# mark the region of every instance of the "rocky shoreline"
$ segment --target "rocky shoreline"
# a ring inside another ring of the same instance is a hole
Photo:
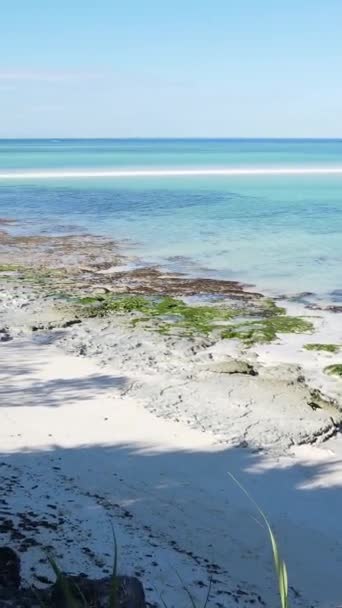
[[[67,352],[96,358],[102,364],[110,365],[132,375],[124,394],[144,399],[149,410],[158,416],[184,421],[191,426],[212,432],[219,443],[285,450],[292,446],[323,440],[339,432],[342,421],[341,384],[339,380],[339,354],[342,349],[341,331],[337,326],[335,344],[319,343],[319,324],[327,318],[301,308],[301,315],[290,314],[283,306],[237,282],[193,277],[165,272],[158,268],[132,266],[133,261],[125,258],[118,245],[107,239],[78,235],[62,237],[16,236],[3,232],[0,241],[0,303],[1,341],[32,333],[36,341],[52,340]],[[264,354],[277,347],[287,354],[264,364]],[[295,351],[290,358],[286,348],[294,339],[301,354],[297,362]],[[337,371],[336,380],[327,373],[330,368]],[[330,312],[335,327],[339,315]],[[310,364],[306,370],[301,359],[306,357]]]

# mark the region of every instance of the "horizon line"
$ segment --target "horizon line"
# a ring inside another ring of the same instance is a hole
[[[60,137],[56,136],[34,137],[0,137],[0,141],[49,141],[53,142],[62,141],[90,140],[113,141],[139,140],[160,141],[166,140],[169,141],[203,140],[230,141],[342,141],[342,136],[334,137],[290,137],[274,136],[270,137],[262,136],[258,137],[240,136],[235,136],[231,137],[227,136],[174,136],[120,136],[122,137],[114,136],[102,137],[90,136],[92,137],[82,136]]]

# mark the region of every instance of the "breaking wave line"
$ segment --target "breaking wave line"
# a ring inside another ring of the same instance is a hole
[[[32,179],[39,180],[50,179],[77,178],[124,178],[147,177],[172,177],[231,176],[252,176],[321,175],[342,175],[342,166],[340,167],[280,167],[260,168],[190,168],[180,169],[176,168],[172,169],[113,169],[69,170],[33,170],[2,172],[0,170],[0,180],[19,180]]]

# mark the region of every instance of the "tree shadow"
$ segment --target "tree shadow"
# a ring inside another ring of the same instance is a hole
[[[44,358],[35,357],[30,365],[30,347],[19,349],[14,344],[15,357],[3,362],[0,371],[0,389],[2,425],[0,432],[9,447],[0,453],[0,542],[17,548],[22,556],[25,576],[30,579],[44,570],[44,547],[51,547],[67,571],[109,574],[112,563],[112,540],[109,522],[113,522],[118,538],[121,568],[126,574],[139,573],[151,598],[158,600],[153,587],[163,592],[169,608],[189,605],[174,570],[180,574],[199,602],[209,578],[213,578],[211,606],[268,606],[272,608],[279,604],[271,552],[267,532],[257,521],[256,509],[229,476],[229,472],[239,479],[270,519],[288,566],[291,589],[291,606],[303,607],[337,608],[342,599],[340,572],[342,565],[342,442],[338,443],[335,454],[318,450],[315,461],[304,453],[298,458],[269,456],[257,450],[225,447],[189,449],[177,448],[162,435],[158,444],[149,444],[143,439],[124,443],[124,437],[136,437],[127,432],[142,423],[134,419],[136,407],[109,407],[110,416],[105,415],[96,399],[102,395],[109,397],[117,395],[129,386],[130,378],[98,373],[86,373],[93,367],[82,368],[79,376],[45,378]],[[21,405],[47,407],[68,406],[93,400],[96,413],[80,435],[72,425],[83,425],[82,408],[73,411],[72,417],[68,418],[66,409],[49,417],[34,409],[26,413],[27,441],[36,441],[37,448],[24,447],[25,434],[13,443],[4,436],[4,428],[19,434],[22,412],[14,413]],[[77,444],[75,437],[107,437],[107,443]],[[164,421],[159,427],[177,436],[184,426]],[[53,427],[58,421],[57,437],[68,445],[73,441],[75,446],[68,448],[52,443]],[[154,418],[145,412],[143,424],[154,424]],[[91,424],[105,425],[97,435]],[[136,436],[145,438],[145,427]],[[120,427],[120,416],[128,417]],[[146,427],[146,436],[154,436]],[[12,420],[6,427],[6,417]]]
[[[279,606],[271,553],[267,531],[257,522],[257,511],[227,474],[233,472],[267,514],[272,524],[289,570],[292,606],[304,607],[337,608],[341,602],[340,565],[342,561],[342,476],[336,477],[336,471],[342,470],[342,462],[338,457],[315,463],[293,461],[289,458],[275,459],[247,449],[228,448],[212,451],[158,450],[152,446],[137,444],[117,445],[89,445],[66,449],[56,445],[46,450],[0,454],[0,474],[10,479],[17,475],[17,481],[2,484],[6,502],[18,507],[40,505],[45,518],[51,502],[62,514],[67,509],[68,523],[64,518],[56,529],[50,529],[49,544],[58,549],[67,566],[76,569],[82,561],[81,531],[87,538],[87,547],[100,559],[111,552],[109,520],[118,532],[122,568],[139,572],[153,596],[153,586],[168,593],[177,588],[182,590],[173,568],[177,570],[196,597],[201,598],[202,583],[213,577],[212,606]],[[19,548],[25,540],[13,537],[12,543]],[[110,567],[111,558],[104,557],[105,567]],[[23,500],[22,486],[26,488],[26,504]],[[52,488],[45,498],[46,484]],[[39,537],[41,532],[38,524],[35,534]]]
[[[116,377],[111,375],[101,374],[95,374],[91,375],[86,378],[75,378],[55,380],[31,382],[28,388],[24,388],[25,396],[25,401],[22,400],[23,392],[23,388],[14,386],[10,384],[9,379],[12,375],[17,376],[22,375],[19,370],[13,375],[11,371],[9,376],[3,378],[5,385],[0,388],[0,407],[22,407],[41,406],[56,407],[61,405],[65,405],[66,400],[75,402],[93,398],[109,391],[107,390],[119,391],[126,388],[128,384],[127,378],[123,376]]]
[[[40,380],[40,372],[44,365],[44,360],[40,361],[35,360],[35,364],[28,363],[28,355],[25,348],[21,357],[16,357],[15,361],[2,361],[0,368],[0,407],[46,406],[51,407],[59,406],[72,401],[75,402],[87,399],[92,399],[111,390],[115,393],[128,388],[129,382],[127,376],[115,376],[111,374],[94,373],[86,376],[77,376],[68,378]]]

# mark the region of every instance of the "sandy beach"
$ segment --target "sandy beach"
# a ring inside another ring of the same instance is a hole
[[[268,513],[288,564],[293,605],[337,606],[340,594],[341,526],[341,438],[334,438],[319,446],[301,446],[280,457],[248,449],[218,446],[213,433],[191,429],[184,423],[164,419],[148,411],[143,400],[123,395],[128,380],[120,371],[100,366],[87,359],[66,355],[53,343],[44,345],[20,338],[3,345],[1,429],[1,474],[4,491],[2,505],[2,540],[21,550],[25,579],[36,582],[51,580],[51,572],[44,562],[44,546],[50,548],[66,570],[100,576],[110,571],[112,560],[111,522],[114,526],[120,549],[120,571],[138,574],[143,580],[149,601],[160,602],[159,593],[172,605],[186,605],[187,600],[175,573],[180,573],[198,601],[203,601],[209,577],[213,576],[212,601],[225,607],[233,598],[238,605],[275,605],[276,585],[266,531],[256,523],[254,510],[227,475],[228,470],[238,477]],[[6,520],[14,523],[6,532]]]
[[[212,578],[211,605],[274,606],[277,602],[277,586],[268,539],[250,502],[229,477],[229,471],[240,480],[270,518],[289,569],[291,606],[337,608],[340,601],[342,448],[341,425],[341,379],[325,372],[327,366],[340,363],[340,352],[303,348],[309,344],[342,344],[341,315],[327,307],[308,308],[302,303],[286,302],[287,314],[302,316],[313,324],[310,332],[279,334],[272,342],[249,344],[237,339],[219,339],[213,334],[155,331],[161,325],[141,324],[139,314],[134,311],[83,317],[67,296],[57,296],[58,289],[121,296],[133,285],[135,293],[152,293],[161,282],[174,293],[183,290],[185,301],[197,288],[192,280],[146,269],[137,272],[110,243],[88,241],[83,250],[77,237],[68,241],[33,239],[3,236],[3,261],[0,305],[1,331],[1,473],[3,492],[1,503],[1,540],[20,551],[25,580],[42,586],[52,579],[45,555],[47,547],[67,571],[100,577],[110,571],[113,557],[112,524],[118,540],[120,571],[141,577],[150,604],[161,605],[163,597],[168,606],[188,605],[189,600],[178,578],[178,572],[201,606]],[[215,284],[225,301],[244,303],[249,314],[260,313],[262,297],[235,284]],[[9,266],[15,262],[30,259],[30,270]],[[68,269],[67,275],[58,266],[61,249]],[[101,249],[101,262],[87,259]],[[203,281],[196,283],[201,292],[210,287]],[[78,277],[70,269],[72,259]]]
[[[341,43],[342,1],[150,1],[112,2],[14,0],[0,4],[0,608],[342,608],[342,130]]]

